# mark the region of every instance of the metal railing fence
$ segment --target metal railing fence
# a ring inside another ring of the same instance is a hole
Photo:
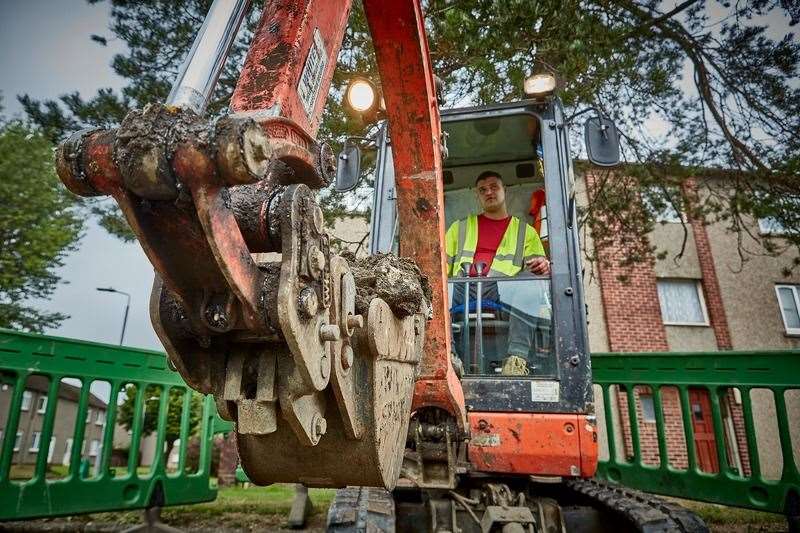
[[[800,490],[800,351],[764,351],[759,352],[661,353],[611,353],[593,354],[592,361],[599,429],[606,434],[601,437],[601,459],[598,470],[599,477],[647,492],[797,516]]]
[[[203,398],[188,388],[177,373],[169,370],[164,353],[10,331],[0,329],[0,426],[3,432],[0,441],[0,521],[197,503],[214,500],[217,492],[210,479],[213,436],[223,428],[214,426],[218,419],[212,397]],[[177,448],[177,461],[170,463],[166,453],[170,442]],[[153,458],[147,464],[141,464],[146,443]],[[89,432],[98,437],[86,448]],[[107,389],[108,398],[97,392],[98,387]],[[188,452],[190,440],[194,440],[192,457]],[[56,438],[58,431],[69,434]]]

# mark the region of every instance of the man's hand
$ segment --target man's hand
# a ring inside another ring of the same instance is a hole
[[[549,260],[545,257],[541,256],[537,256],[530,259],[526,261],[525,265],[528,270],[533,274],[538,275],[550,275],[550,264]]]

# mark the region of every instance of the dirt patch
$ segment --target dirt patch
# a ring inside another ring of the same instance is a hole
[[[389,254],[379,254],[358,259],[350,252],[345,252],[341,255],[347,260],[354,275],[357,290],[355,306],[357,313],[365,315],[373,298],[378,297],[386,301],[396,316],[401,318],[417,313],[428,314],[432,293],[428,280],[413,260]]]
[[[211,129],[207,122],[190,111],[158,104],[148,104],[142,110],[134,109],[126,115],[116,133],[114,147],[114,157],[128,189],[140,196],[152,200],[174,200],[178,195],[179,186],[172,170],[170,160],[178,144],[188,139],[192,139],[205,147],[210,141]]]

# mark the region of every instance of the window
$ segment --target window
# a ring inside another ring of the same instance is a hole
[[[86,423],[90,423],[92,418],[93,410],[90,408],[87,409]]]
[[[48,464],[52,462],[56,444],[56,437],[54,436],[55,437],[51,437],[49,446],[48,450],[47,459]]]
[[[65,448],[64,454],[62,460],[62,465],[67,467],[70,463],[73,443],[73,439],[71,438],[66,439]]]
[[[705,305],[700,288],[700,281],[691,279],[658,279],[657,286],[663,323],[667,325],[685,325],[708,326],[708,321]]]
[[[21,408],[22,411],[26,411],[30,410],[31,405],[33,396],[31,391],[25,390],[23,393]]]
[[[759,218],[758,221],[759,230],[762,235],[785,235],[789,233],[789,231],[777,218],[771,217],[767,217],[763,218]]]
[[[33,432],[31,445],[29,449],[30,452],[38,452],[40,447],[41,433],[42,432]]]
[[[96,425],[101,426],[105,423],[105,411],[99,410],[98,410],[96,418]]]
[[[655,222],[660,223],[679,223],[683,221],[681,214],[675,207],[680,205],[681,197],[680,192],[676,189],[668,188],[667,191],[669,198],[666,197],[663,188],[656,185],[644,188],[641,196],[643,205],[648,212],[653,214]]]
[[[777,295],[786,333],[793,335],[800,335],[800,286],[796,285],[776,285],[776,291]]]
[[[17,432],[16,435],[14,447],[13,451],[18,452],[16,451],[20,451],[23,434],[22,432]]]
[[[641,404],[643,421],[651,423],[655,422],[655,411],[653,398],[651,394],[645,394],[643,393],[639,395],[639,399]]]
[[[38,397],[37,402],[37,413],[43,414],[46,410],[48,397],[44,395]]]
[[[91,457],[96,457],[98,454],[100,446],[100,442],[98,439],[94,439],[91,441],[89,455]]]

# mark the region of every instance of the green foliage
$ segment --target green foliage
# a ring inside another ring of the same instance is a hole
[[[165,436],[167,446],[165,457],[169,456],[176,440],[180,438],[180,434],[185,391],[173,388],[169,392]],[[146,436],[156,431],[158,427],[160,402],[162,391],[162,387],[151,385],[144,388],[144,407],[142,425],[142,435]],[[125,389],[125,398],[118,408],[117,423],[128,430],[132,430],[136,412],[136,403],[137,387],[129,384]],[[198,394],[189,392],[192,396],[189,411],[189,436],[194,435],[202,418],[202,399]]]
[[[49,297],[61,279],[55,272],[69,251],[74,250],[82,229],[82,222],[75,197],[66,191],[56,176],[53,164],[53,147],[50,141],[36,129],[19,122],[4,123],[0,118],[0,327],[25,330],[40,333],[46,328],[55,327],[68,316],[63,314],[42,312],[24,302],[29,299]]]
[[[795,3],[778,0],[741,2],[685,0],[668,12],[662,3],[647,0],[538,0],[426,0],[423,4],[434,71],[445,81],[447,106],[476,105],[520,99],[523,78],[536,70],[557,74],[560,95],[568,115],[592,106],[615,119],[624,135],[624,154],[636,180],[600,180],[609,187],[582,216],[586,226],[602,231],[607,213],[626,219],[612,233],[624,235],[626,261],[646,260],[653,251],[647,250],[646,233],[653,225],[653,210],[625,215],[618,210],[639,194],[629,188],[661,191],[661,201],[650,195],[649,203],[682,203],[694,218],[727,222],[729,229],[775,254],[800,249],[800,225],[795,214],[800,203],[800,88],[797,83],[800,48],[794,34],[772,36],[769,21],[796,25],[800,20],[800,10]],[[127,43],[127,53],[116,56],[111,67],[128,82],[120,95],[103,90],[86,102],[73,93],[45,103],[21,97],[26,112],[55,139],[80,126],[106,127],[118,123],[126,109],[164,98],[211,0],[112,0],[111,34]],[[360,2],[354,2],[320,136],[335,142],[365,129],[347,118],[341,104],[342,88],[353,73],[378,79],[371,41]],[[209,112],[222,113],[232,92],[247,43],[259,15],[257,8],[250,14],[225,67]],[[363,215],[369,192],[367,183],[354,197],[324,191],[324,206],[331,215],[360,208]],[[751,230],[755,219],[766,214],[777,219],[789,231],[775,242]],[[105,227],[117,235],[131,237],[115,206],[95,209]],[[695,177],[697,202],[685,201],[684,181]],[[653,136],[645,127],[660,120],[662,133]],[[102,46],[107,38],[98,34],[91,38]]]

